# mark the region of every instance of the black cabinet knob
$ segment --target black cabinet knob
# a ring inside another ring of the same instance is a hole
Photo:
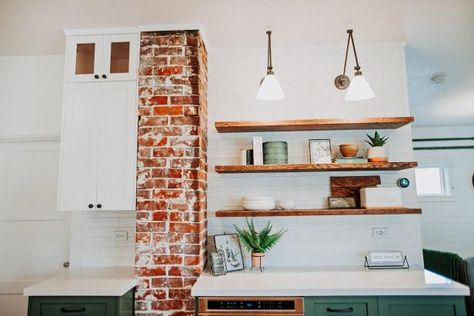
[[[97,208],[99,209],[103,206],[101,204],[97,204]]]
[[[93,204],[89,204],[88,206],[90,209],[93,208]]]
[[[104,74],[102,74],[102,78],[105,79],[108,77]]]
[[[94,77],[95,79],[99,79],[99,75],[97,74],[95,74]]]

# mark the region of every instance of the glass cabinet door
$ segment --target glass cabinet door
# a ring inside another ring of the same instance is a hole
[[[108,79],[117,80],[133,80],[136,78],[138,50],[138,34],[126,34],[124,35],[105,35],[104,38],[103,73]]]
[[[81,81],[97,81],[100,77],[101,73],[102,53],[102,36],[70,36],[67,41],[66,80],[74,82]]]

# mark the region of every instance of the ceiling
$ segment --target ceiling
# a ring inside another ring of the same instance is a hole
[[[313,0],[159,0],[0,0],[0,55],[25,55],[64,54],[64,38],[62,30],[68,28],[85,28],[190,23],[203,25],[210,48],[264,46],[264,30],[270,26],[274,32],[274,46],[339,45],[345,40],[345,29],[352,26],[356,31],[355,36],[356,42],[407,41],[407,72],[411,107],[419,125],[446,124],[474,124],[474,77],[473,73],[474,63],[474,0],[365,0],[339,1]],[[429,80],[435,72],[446,73],[445,83],[435,84]]]

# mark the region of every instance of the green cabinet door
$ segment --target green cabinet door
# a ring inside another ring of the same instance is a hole
[[[395,296],[391,297],[378,297],[378,303],[379,315],[382,316],[466,316],[465,300],[464,297],[449,297],[443,296],[439,297],[435,296],[406,297],[402,296]]]
[[[305,297],[304,301],[305,315],[308,316],[334,316],[338,315],[343,316],[377,316],[377,301],[375,297]]]
[[[88,297],[84,296],[35,296],[29,297],[28,308],[28,316],[133,316],[134,312],[134,288],[120,297],[115,297],[93,296]]]

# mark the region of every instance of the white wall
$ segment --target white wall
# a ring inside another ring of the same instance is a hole
[[[1,205],[0,210],[0,279],[9,279],[42,278],[58,272],[62,267],[63,261],[71,261],[72,265],[92,266],[97,265],[132,265],[134,254],[135,217],[133,212],[69,213],[56,211],[58,166],[64,65],[64,55],[45,56],[0,57],[0,171],[1,175],[0,188]],[[129,232],[129,240],[125,242],[115,242],[113,238],[115,230]],[[71,225],[69,219],[73,215]]]
[[[460,150],[421,150],[415,151],[415,156],[419,163],[420,167],[427,166],[438,166],[447,168],[453,196],[445,198],[419,198],[419,204],[423,208],[422,223],[422,240],[424,248],[455,252],[464,257],[474,257],[473,233],[474,229],[474,191],[472,181],[472,177],[474,173],[474,149],[462,149]],[[474,137],[474,125],[469,126],[423,127],[416,127],[413,132],[414,138]],[[444,141],[442,142],[432,142],[414,143],[416,147],[437,146],[474,145],[474,141]]]
[[[343,142],[356,142],[362,144],[366,131],[355,131],[218,134],[214,127],[214,120],[261,120],[307,118],[346,118],[384,116],[401,116],[410,114],[407,99],[403,45],[396,42],[359,47],[358,51],[363,71],[378,97],[369,101],[349,103],[343,101],[344,92],[338,91],[333,85],[334,77],[341,71],[344,47],[273,47],[275,72],[287,96],[283,101],[266,103],[255,100],[255,95],[259,80],[265,71],[265,50],[261,48],[244,48],[236,50],[212,49],[209,55],[209,179],[208,188],[209,234],[233,233],[233,224],[243,225],[244,218],[214,218],[213,211],[221,209],[234,209],[239,207],[239,199],[241,195],[263,194],[281,198],[294,198],[298,208],[323,207],[329,194],[329,176],[354,175],[381,175],[383,185],[394,185],[398,177],[405,176],[413,180],[413,170],[398,172],[317,173],[285,174],[216,174],[213,167],[219,164],[237,164],[239,160],[239,149],[251,147],[251,136],[260,135],[266,140],[286,140],[289,144],[289,163],[309,162],[308,138],[331,138],[334,147]],[[422,265],[419,215],[405,215],[401,216],[339,216],[317,217],[271,217],[274,227],[289,229],[280,244],[268,255],[267,265],[283,265],[362,265],[363,257],[370,249],[396,249],[404,251],[412,264]],[[390,160],[395,161],[409,161],[413,159],[411,144],[411,126],[388,132],[390,137]],[[390,226],[390,236],[386,241],[377,242],[372,239],[372,225]],[[406,206],[416,206],[414,186],[403,191],[403,201]],[[257,218],[257,223],[262,226],[269,218]]]

